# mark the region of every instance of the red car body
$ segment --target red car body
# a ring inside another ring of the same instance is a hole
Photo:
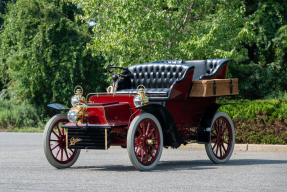
[[[109,93],[89,93],[85,99],[81,98],[84,90],[78,90],[76,94],[80,100],[70,111],[68,115],[72,116],[77,113],[77,120],[68,122],[63,115],[50,120],[46,127],[44,137],[44,148],[47,159],[54,167],[63,168],[71,166],[77,159],[80,149],[107,149],[111,146],[118,146],[127,147],[130,159],[134,166],[140,170],[151,169],[158,163],[163,147],[177,148],[182,144],[186,144],[195,141],[206,145],[206,150],[209,157],[214,163],[224,163],[230,158],[234,145],[234,127],[231,120],[227,115],[217,111],[222,104],[216,104],[216,96],[204,97],[188,97],[194,80],[213,79],[226,79],[229,59],[219,59],[215,60],[193,61],[158,61],[151,63],[132,66],[124,69],[122,74],[114,74],[114,81]],[[135,97],[140,98],[142,102],[141,106],[136,106]],[[137,86],[143,87],[140,94]],[[55,145],[51,144],[55,141]]]

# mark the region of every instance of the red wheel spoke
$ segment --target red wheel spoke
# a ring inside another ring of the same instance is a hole
[[[221,119],[221,130],[223,130],[224,121]]]
[[[49,140],[51,141],[58,142],[60,140]]]
[[[223,143],[222,145],[223,149],[226,154],[226,152],[227,150],[225,148]]]
[[[148,153],[152,156],[152,153],[150,149],[148,149]]]
[[[63,149],[61,147],[61,161],[63,161]]]
[[[141,145],[138,143],[135,144],[136,148],[137,147]]]
[[[69,159],[68,154],[66,149],[64,149],[67,159]]]
[[[143,154],[143,149],[141,149],[141,163],[143,161],[143,157],[144,153]]]
[[[214,126],[215,128],[216,133],[218,134],[219,132],[219,127],[218,122],[215,122]]]
[[[226,143],[228,145],[230,144],[225,141],[222,142]]]
[[[140,146],[137,152],[136,156],[139,156],[140,150],[141,152],[141,148]]]
[[[52,129],[52,133],[59,139],[60,138]]]
[[[56,126],[58,130],[59,136],[61,136],[62,135],[60,130],[58,124]]]
[[[58,147],[60,145],[58,144],[52,148],[51,151]]]
[[[145,152],[146,161],[148,161],[148,154],[146,149]]]
[[[223,155],[222,154],[221,145],[219,145],[220,156],[222,157]]]
[[[145,127],[143,123],[141,123],[140,126],[142,130],[143,136],[145,136]]]
[[[150,123],[148,123],[146,133],[145,135],[148,135],[149,131]]]
[[[212,138],[211,136],[211,141],[217,140],[217,136],[213,136]]]
[[[155,137],[153,138],[150,139],[156,140],[159,138],[157,137]]]
[[[148,137],[150,137],[155,130],[155,128],[153,128],[149,134]]]
[[[61,149],[62,148],[59,148],[55,157],[57,158],[59,153]]]
[[[138,131],[140,136],[144,135],[143,134],[142,132],[138,127],[137,131]]]
[[[228,131],[228,127],[225,123],[225,126],[223,130],[223,132],[224,134],[227,129]]]
[[[216,152],[216,156],[218,153],[218,145],[217,143]]]
[[[212,149],[213,151],[216,145],[217,145],[217,141],[216,141]]]

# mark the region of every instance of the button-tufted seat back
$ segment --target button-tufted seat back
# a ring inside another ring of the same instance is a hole
[[[167,96],[173,83],[178,80],[182,78],[188,68],[192,67],[184,64],[183,66],[182,61],[175,60],[177,61],[158,61],[150,63],[134,65],[129,67],[128,68],[132,75],[128,78],[126,78],[122,81],[119,81],[118,90],[117,92],[125,93],[130,92],[135,93],[138,86],[143,84],[147,90],[147,95],[156,97]]]
[[[220,70],[222,67],[226,65],[229,61],[228,59],[208,59],[206,60],[199,60],[185,61],[184,63],[186,64],[195,66],[195,72],[194,70],[193,80],[199,80],[211,78],[215,76]]]
[[[170,88],[174,81],[175,81],[181,78],[183,73],[185,72],[188,67],[189,66],[185,66],[174,64],[140,64],[142,65],[138,65],[132,66],[128,68],[132,74],[131,77],[131,87],[132,89],[136,89],[138,85],[143,85],[147,88]]]
[[[169,94],[173,84],[185,76],[187,70],[194,69],[193,80],[198,80],[211,78],[215,76],[223,66],[230,61],[227,59],[210,59],[206,60],[197,60],[189,61],[177,60],[155,61],[151,63],[134,65],[129,67],[128,68],[131,73],[130,77],[128,77],[123,80],[119,80],[118,89],[117,93],[136,93],[136,90],[139,85],[143,85],[146,87],[148,96],[157,97],[167,97]]]

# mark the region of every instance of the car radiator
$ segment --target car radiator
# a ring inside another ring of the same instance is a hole
[[[107,150],[110,146],[111,138],[110,129],[102,128],[89,128],[85,130],[84,130],[80,128],[65,128],[69,130],[67,130],[66,138],[67,136],[66,142],[67,148],[76,149],[103,149]]]

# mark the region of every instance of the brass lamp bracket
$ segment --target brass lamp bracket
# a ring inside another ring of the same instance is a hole
[[[74,89],[74,94],[79,97],[81,103],[85,103],[85,98],[83,96],[83,88],[79,85],[77,85]]]
[[[148,103],[149,101],[149,99],[146,95],[146,89],[144,85],[139,85],[137,88],[137,93],[142,99],[142,104],[144,105]]]

